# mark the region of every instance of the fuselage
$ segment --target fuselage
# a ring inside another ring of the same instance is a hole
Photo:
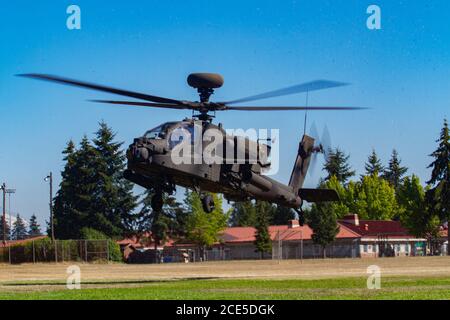
[[[237,145],[235,137],[227,135],[220,125],[216,126],[210,123],[200,122],[201,128],[199,132],[202,137],[209,130],[215,130],[222,135],[218,149],[223,150],[224,160],[218,163],[208,163],[204,154],[195,153],[196,144],[195,139],[188,140],[180,131],[193,134],[195,130],[194,125],[196,121],[190,119],[179,122],[169,122],[148,131],[141,138],[136,138],[127,151],[128,168],[135,176],[128,179],[147,188],[158,188],[165,184],[176,185],[205,192],[222,193],[227,200],[240,201],[251,199],[263,200],[279,204],[286,207],[298,208],[301,204],[301,200],[291,187],[261,174],[263,169],[268,167],[267,158],[268,152],[257,152],[266,145],[256,144],[256,157],[252,157],[251,143],[249,142],[242,146]],[[183,141],[186,143],[184,151],[191,149],[192,153],[182,161],[174,156],[180,156],[177,149]],[[206,151],[213,141],[205,141],[201,140],[201,149]],[[245,159],[240,158],[238,154],[245,154]],[[232,152],[227,152],[226,148],[233,148]],[[234,159],[229,159],[231,154]],[[172,137],[176,134],[176,139]]]

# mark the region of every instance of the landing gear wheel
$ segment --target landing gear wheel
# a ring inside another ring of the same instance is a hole
[[[201,199],[202,203],[203,209],[206,213],[210,213],[214,210],[215,206],[215,204],[212,196],[210,195],[206,195]]]
[[[162,210],[163,204],[163,199],[162,194],[158,193],[157,193],[152,197],[151,202],[151,206],[154,211],[158,211],[158,212]]]

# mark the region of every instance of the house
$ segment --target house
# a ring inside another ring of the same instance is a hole
[[[413,236],[403,227],[399,221],[387,221],[361,220],[358,216],[351,214],[338,221],[339,231],[334,242],[328,245],[325,249],[326,256],[332,258],[367,258],[426,255],[426,239]],[[313,231],[308,225],[300,226],[298,220],[290,220],[287,225],[275,226],[269,226],[269,232],[272,243],[272,250],[264,255],[264,258],[284,259],[322,258],[324,255],[321,246],[314,244],[312,239]],[[256,229],[252,227],[229,227],[221,234],[219,242],[215,244],[204,253],[207,260],[229,260],[260,259],[260,254],[256,252],[254,244]],[[190,261],[201,261],[203,255],[195,244],[170,240],[158,249],[163,261],[181,261],[181,256],[188,254]],[[148,254],[155,254],[151,244],[146,248],[137,239],[127,239],[120,242],[121,245],[132,246],[127,252],[144,251],[149,250]]]
[[[316,258],[323,256],[322,248],[318,245],[315,245],[312,240],[313,231],[308,225],[300,226],[298,220],[291,220],[287,225],[275,226],[270,226],[269,231],[272,242],[272,253],[266,254],[265,258],[289,259]],[[231,227],[226,229],[221,237],[222,241],[222,245],[229,259],[256,259],[260,258],[259,253],[255,252],[254,242],[256,229],[252,227]],[[333,244],[329,245],[326,249],[327,254],[334,257],[356,257],[355,244],[359,240],[359,235],[345,226],[341,226]]]
[[[354,258],[359,257],[363,258],[378,257],[424,255],[426,251],[426,239],[413,236],[403,227],[399,221],[388,221],[360,220],[358,215],[349,215],[338,221],[339,231],[334,242],[325,248],[326,256],[334,258]],[[312,241],[313,230],[307,226],[300,226],[297,220],[290,220],[288,225],[278,226],[270,226],[269,231],[272,241],[272,253],[265,256],[267,257],[286,259],[315,258],[323,257],[323,252],[321,247]],[[238,227],[236,228],[227,228],[222,236],[222,246],[230,259],[259,259],[259,254],[254,251],[255,229],[251,227]]]
[[[339,224],[351,230],[359,235],[358,245],[355,249],[359,252],[358,256],[363,257],[378,257],[401,256],[411,256],[424,255],[426,252],[427,240],[423,238],[418,238],[410,234],[407,229],[403,227],[399,221],[362,220],[359,219],[358,215],[354,214],[343,217]]]

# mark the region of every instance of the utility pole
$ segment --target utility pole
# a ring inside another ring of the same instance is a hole
[[[3,183],[0,189],[3,191],[2,196],[3,202],[2,200],[3,206],[3,245],[6,246],[6,185],[7,184]]]
[[[52,241],[55,241],[54,231],[54,227],[53,208],[53,179],[52,172],[49,173],[49,174],[44,180],[49,182],[49,201],[50,217],[51,231],[51,235]]]
[[[11,194],[15,194],[16,190],[14,189],[5,189],[4,193],[8,194],[8,203],[9,221],[9,229],[11,233],[13,229],[12,223],[11,206]]]

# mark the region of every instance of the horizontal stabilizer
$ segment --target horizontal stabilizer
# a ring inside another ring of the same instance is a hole
[[[299,195],[302,199],[307,201],[308,202],[327,202],[338,201],[340,200],[338,195],[336,191],[332,189],[300,189],[299,191]]]

